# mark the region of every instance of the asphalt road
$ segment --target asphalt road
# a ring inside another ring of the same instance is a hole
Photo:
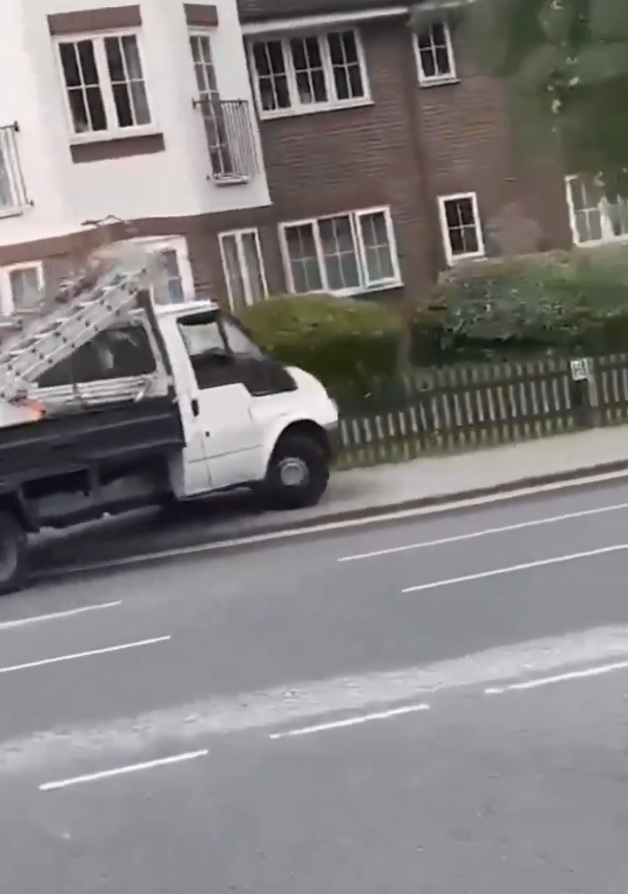
[[[625,842],[628,825],[628,586],[628,484],[567,490],[531,499],[385,525],[351,528],[260,546],[63,578],[0,603],[0,880],[3,894],[122,892],[145,894],[254,892],[258,894],[388,894],[504,894],[625,894],[628,888]],[[75,541],[76,561],[86,559],[85,542]]]

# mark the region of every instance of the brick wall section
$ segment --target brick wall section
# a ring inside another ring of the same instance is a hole
[[[435,273],[446,265],[438,216],[437,196],[461,192],[476,192],[482,221],[486,228],[507,207],[515,203],[523,216],[534,220],[541,248],[567,247],[571,242],[561,173],[557,166],[546,166],[544,170],[524,170],[516,161],[511,140],[506,88],[501,82],[476,74],[454,38],[459,83],[426,87],[419,87],[411,34],[403,19],[391,19],[360,27],[374,105],[261,121],[261,134],[276,222],[316,216],[382,204],[391,206],[407,300],[416,301],[425,296]],[[272,227],[263,235],[271,281],[284,280]]]
[[[277,221],[286,221],[381,205],[391,206],[404,281],[420,291],[429,270],[428,249],[431,231],[425,209],[425,190],[412,114],[413,60],[407,32],[399,23],[388,22],[362,29],[362,34],[373,105],[262,121],[261,132],[270,190]]]
[[[435,196],[460,192],[477,192],[481,218],[485,228],[510,203],[517,202],[523,214],[533,219],[539,227],[543,248],[565,247],[571,244],[563,182],[558,165],[524,165],[514,147],[506,84],[479,74],[470,63],[454,32],[453,39],[459,83],[417,88],[416,98],[423,142],[430,173],[429,180]]]

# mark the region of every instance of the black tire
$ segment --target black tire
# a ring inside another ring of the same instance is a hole
[[[327,487],[329,479],[329,465],[324,448],[314,439],[305,435],[295,433],[281,438],[277,444],[270,461],[264,485],[264,499],[272,508],[287,509],[296,509],[314,506],[319,502]]]
[[[9,594],[20,590],[24,586],[27,570],[27,541],[26,532],[16,519],[9,512],[0,512],[0,596]]]

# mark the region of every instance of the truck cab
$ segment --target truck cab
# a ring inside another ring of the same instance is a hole
[[[334,454],[338,424],[338,409],[320,382],[303,370],[285,367],[259,347],[241,324],[212,301],[199,301],[183,305],[157,306],[156,313],[159,331],[171,367],[186,445],[172,467],[173,492],[178,500],[186,500],[207,492],[250,486],[266,491],[270,501],[287,506],[304,506],[317,502],[326,486],[329,464]]]

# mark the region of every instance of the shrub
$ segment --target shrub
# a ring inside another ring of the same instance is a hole
[[[317,294],[302,296],[277,296],[245,309],[241,315],[242,321],[259,343],[285,364],[302,367],[320,379],[331,392],[340,395],[365,391],[372,380],[392,376],[396,370],[401,324],[400,317],[394,309],[382,303]]]
[[[628,343],[628,278],[618,277],[616,269],[607,268],[579,255],[575,261],[570,253],[551,253],[552,257],[543,256],[477,264],[449,273],[440,284],[431,307],[417,311],[412,326],[412,360],[420,366],[464,360],[471,361],[544,353],[589,354],[626,350]]]

